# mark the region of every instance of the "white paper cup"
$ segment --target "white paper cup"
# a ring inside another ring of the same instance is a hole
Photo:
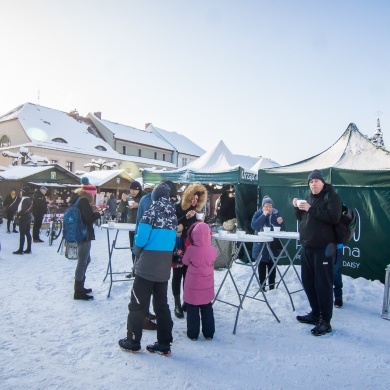
[[[196,219],[199,220],[203,220],[204,216],[204,213],[196,213]]]
[[[113,221],[109,221],[108,223],[108,227],[114,227],[115,226],[115,222]]]
[[[273,230],[276,232],[280,232],[281,228],[282,227],[275,227],[274,225]]]
[[[134,202],[133,200],[129,200],[128,203],[129,206],[131,206],[135,203]]]
[[[263,227],[263,232],[267,233],[271,231],[271,228],[269,227]]]
[[[306,201],[306,200],[297,200],[297,207],[301,206],[299,205],[307,202]]]

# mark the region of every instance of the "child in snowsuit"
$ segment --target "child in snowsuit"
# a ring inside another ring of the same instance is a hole
[[[182,262],[188,266],[184,286],[184,301],[187,305],[187,336],[194,341],[198,338],[200,331],[200,321],[202,324],[202,332],[205,338],[209,340],[213,338],[215,330],[215,325],[212,305],[212,301],[214,297],[214,263],[218,255],[217,249],[211,245],[211,231],[209,227],[206,223],[201,222],[193,224],[188,232],[188,237],[190,244],[186,249]]]

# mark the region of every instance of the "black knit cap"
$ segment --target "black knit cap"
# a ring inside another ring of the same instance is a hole
[[[310,181],[310,180],[314,179],[318,179],[325,183],[325,181],[322,175],[321,171],[316,169],[311,172],[308,177],[308,185]]]
[[[152,201],[154,202],[163,197],[168,198],[170,197],[170,190],[169,186],[165,183],[161,183],[152,191],[151,196]]]
[[[137,181],[133,181],[130,185],[130,189],[137,190],[141,190],[142,188],[141,184]]]
[[[170,189],[170,197],[175,197],[176,199],[177,195],[177,189],[176,184],[169,180],[165,180],[167,181],[162,182],[168,185]]]

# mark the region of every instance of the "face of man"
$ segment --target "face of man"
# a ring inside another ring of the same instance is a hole
[[[46,194],[47,190],[43,189],[40,189],[41,192],[44,196]]]
[[[11,191],[11,196],[14,197],[16,196],[16,191],[14,190]]]
[[[314,195],[319,194],[322,190],[324,186],[324,182],[318,179],[313,179],[309,181],[309,186],[311,191]]]
[[[138,194],[140,190],[134,189],[130,189],[130,192],[132,197],[136,197]]]

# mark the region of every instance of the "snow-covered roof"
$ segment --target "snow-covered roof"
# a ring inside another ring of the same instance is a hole
[[[308,159],[292,164],[276,168],[275,171],[282,172],[311,171],[315,169],[323,169],[331,167],[353,170],[385,170],[390,169],[390,152],[381,147],[372,144],[358,129],[355,124],[351,123],[340,138],[328,149],[321,153]]]
[[[57,165],[32,166],[20,165],[22,166],[12,166],[1,172],[0,173],[0,177],[6,180],[18,180],[49,170],[56,169],[60,169],[67,172],[71,176],[77,177],[73,173],[66,170]]]
[[[101,186],[105,184],[105,183],[118,176],[130,180],[128,181],[132,181],[134,180],[124,169],[121,169],[117,170],[97,170],[90,172],[85,173],[81,175],[82,177],[86,176],[93,185],[97,186]]]
[[[258,161],[258,158],[254,157],[236,154],[234,154],[237,159],[239,162],[240,166],[247,170],[251,170],[253,165]]]
[[[157,127],[151,124],[146,128],[148,129],[150,128],[157,136],[161,137],[167,141],[170,145],[180,153],[195,156],[200,156],[204,154],[205,150],[200,147],[189,139],[183,135],[179,134],[175,132],[168,131]]]
[[[0,122],[17,118],[32,143],[23,145],[66,151],[117,159],[121,156],[113,148],[99,136],[95,128],[92,124],[75,114],[74,117],[65,112],[54,109],[41,106],[30,103],[27,103],[18,107],[14,110],[0,117]],[[95,149],[99,147],[105,148],[108,152]],[[54,142],[55,139],[64,140],[66,142]]]
[[[94,115],[90,113],[89,116],[93,115],[95,120],[103,124],[108,130],[112,132],[115,138],[131,142],[140,144],[147,145],[172,151],[173,149],[171,145],[160,138],[155,136],[156,135],[147,130],[143,130],[122,124],[100,119]]]

